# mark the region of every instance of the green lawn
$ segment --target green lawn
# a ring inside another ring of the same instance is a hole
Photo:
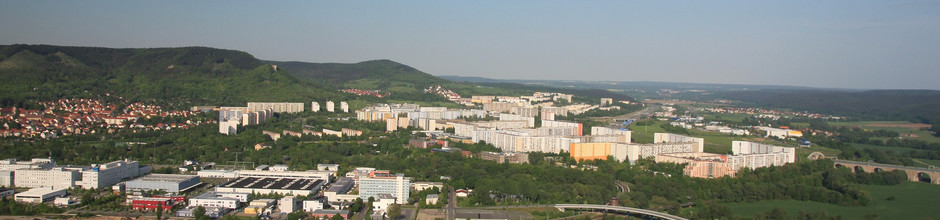
[[[757,213],[767,212],[775,207],[779,207],[787,212],[788,217],[793,218],[801,211],[811,212],[824,211],[831,215],[841,215],[843,219],[864,219],[868,215],[876,215],[881,219],[940,219],[940,209],[935,208],[940,201],[940,185],[934,185],[923,183],[907,182],[897,186],[864,185],[862,186],[872,194],[872,205],[861,207],[851,207],[841,206],[824,203],[792,200],[784,201],[777,200],[752,203],[738,203],[726,204],[733,210],[735,217],[750,217]],[[887,200],[893,196],[894,200]]]

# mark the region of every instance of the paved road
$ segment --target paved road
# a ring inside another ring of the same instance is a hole
[[[655,112],[660,109],[660,105],[647,104],[646,108],[642,110],[629,113],[624,115],[609,117],[605,117],[597,120],[606,122],[611,124],[611,127],[616,127],[621,128],[624,126],[623,122],[617,122],[617,120],[636,119],[644,119],[651,115]]]
[[[614,183],[621,191],[622,192],[631,192],[630,188],[629,187],[625,182],[619,181],[615,181],[615,183]]]
[[[447,219],[450,220],[455,220],[456,218],[456,210],[457,206],[456,197],[456,193],[453,187],[450,187],[450,191],[448,197],[448,203],[446,207]]]

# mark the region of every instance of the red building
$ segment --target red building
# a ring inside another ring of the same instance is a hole
[[[141,199],[136,199],[132,201],[131,205],[133,209],[140,210],[157,210],[158,206],[162,210],[168,211],[172,209],[175,203],[174,203],[173,199],[167,198],[143,198]]]
[[[177,203],[181,203],[186,201],[186,197],[182,195],[156,195],[151,197],[156,198],[167,198],[172,200]]]

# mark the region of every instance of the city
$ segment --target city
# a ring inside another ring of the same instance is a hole
[[[195,2],[60,2],[54,1],[0,2],[0,54],[0,219],[357,219],[432,220],[473,219],[728,219],[936,219],[940,212],[940,132],[940,89],[933,58],[940,55],[938,4],[918,2],[597,2],[291,2],[286,4]]]

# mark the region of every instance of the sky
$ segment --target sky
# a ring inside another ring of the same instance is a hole
[[[0,44],[39,44],[128,48],[203,46],[246,51],[263,60],[350,63],[379,59],[393,60],[434,75],[474,76],[501,79],[536,79],[610,81],[645,81],[802,86],[830,88],[881,89],[940,89],[940,1],[868,1],[864,0],[798,1],[376,1],[31,1],[0,1]]]

